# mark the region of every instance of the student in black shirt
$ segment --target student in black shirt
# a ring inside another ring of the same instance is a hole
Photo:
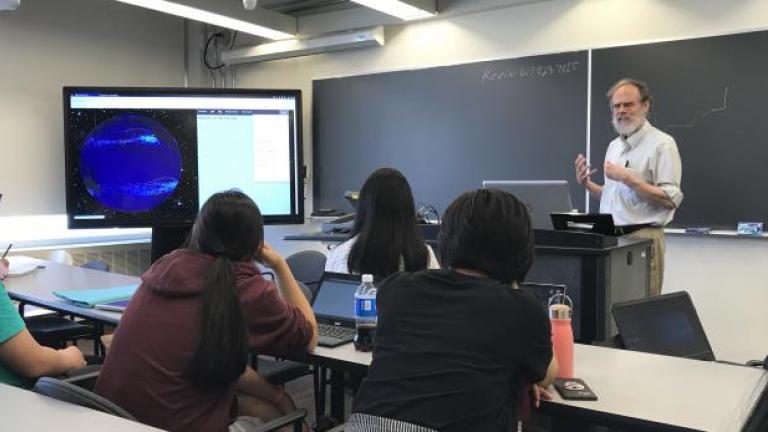
[[[510,194],[496,190],[480,189],[460,195],[446,210],[439,239],[441,262],[445,269],[395,274],[380,284],[377,298],[378,316],[377,341],[370,370],[355,399],[348,429],[352,431],[368,430],[363,425],[378,421],[378,417],[398,420],[440,431],[506,431],[516,421],[521,398],[530,385],[537,401],[542,390],[553,380],[557,367],[552,351],[550,326],[544,307],[533,297],[516,288],[532,265],[534,240],[526,207]]]

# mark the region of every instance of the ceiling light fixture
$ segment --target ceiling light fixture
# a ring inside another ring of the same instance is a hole
[[[412,20],[428,18],[436,15],[437,13],[435,0],[351,0],[362,5],[399,18],[405,20]]]
[[[270,17],[278,16],[284,18],[274,23],[276,28],[287,29],[291,32],[274,29],[254,20],[243,19],[251,13],[245,11],[242,6],[238,6],[236,2],[229,3],[225,2],[209,2],[202,0],[186,0],[184,4],[165,0],[117,0],[117,1],[162,12],[243,32],[274,40],[293,38],[296,31],[296,19],[271,12]],[[262,15],[271,11],[261,11]],[[291,31],[291,18],[293,25]]]

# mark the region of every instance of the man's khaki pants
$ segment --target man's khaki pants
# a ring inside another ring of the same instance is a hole
[[[650,249],[650,296],[656,296],[661,294],[664,272],[664,264],[665,242],[664,232],[662,228],[644,228],[626,235],[625,238],[638,239],[649,239],[652,241]]]

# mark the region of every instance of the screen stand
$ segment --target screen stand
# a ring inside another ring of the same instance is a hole
[[[191,229],[191,225],[185,225],[183,226],[157,227],[152,227],[151,254],[151,260],[153,263],[162,256],[180,247],[184,244]]]

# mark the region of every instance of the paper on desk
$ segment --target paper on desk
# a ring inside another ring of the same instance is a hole
[[[5,258],[9,261],[9,271],[8,276],[19,276],[27,274],[37,269],[39,265],[43,264],[44,260],[26,256],[9,256]]]

